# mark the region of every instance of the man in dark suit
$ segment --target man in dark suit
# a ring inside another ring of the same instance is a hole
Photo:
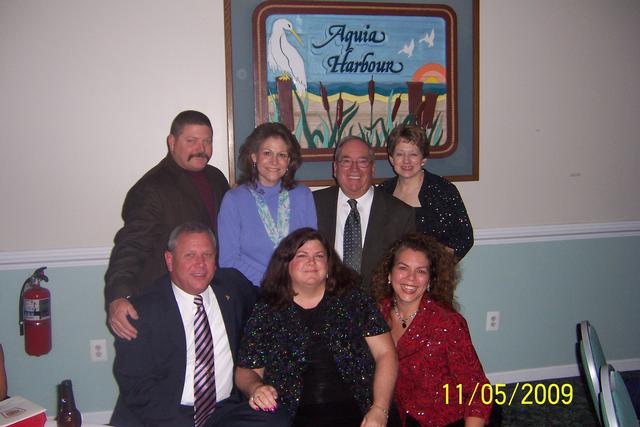
[[[211,230],[216,231],[217,215],[223,195],[229,188],[228,182],[220,170],[207,164],[212,154],[212,126],[207,116],[200,112],[188,110],[177,115],[173,121],[167,141],[168,154],[161,162],[145,174],[130,190],[125,199],[122,210],[124,225],[116,234],[108,268],[105,275],[105,300],[108,312],[108,325],[116,336],[127,339],[135,339],[137,331],[129,322],[128,317],[137,318],[138,314],[129,302],[129,298],[140,294],[156,280],[167,272],[163,256],[169,233],[178,225],[188,221],[197,221],[209,226]]]
[[[353,267],[361,273],[365,287],[369,286],[373,270],[387,248],[396,240],[406,233],[415,230],[415,214],[413,209],[398,199],[372,186],[375,170],[375,155],[372,148],[360,138],[355,136],[348,136],[339,142],[334,155],[333,172],[338,185],[313,192],[318,218],[318,228],[334,245],[335,249],[344,261],[345,235],[345,226],[352,208],[349,201],[355,199],[361,228],[361,265]]]
[[[133,340],[116,338],[114,370],[120,393],[110,424],[119,427],[158,426],[174,427],[213,426],[280,426],[279,415],[252,411],[233,384],[234,363],[242,331],[254,305],[256,288],[236,269],[217,269],[214,235],[206,225],[191,222],[179,226],[171,233],[165,257],[169,274],[158,280],[148,293],[131,299],[140,319],[131,321],[138,331],[138,337]],[[199,404],[197,384],[211,384],[205,390],[205,394],[212,394],[204,404]],[[209,339],[204,346],[201,340],[203,323],[207,325]],[[212,358],[213,362],[202,372],[200,363]],[[207,317],[198,323],[199,310],[203,310]]]

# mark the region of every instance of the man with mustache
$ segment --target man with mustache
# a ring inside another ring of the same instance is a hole
[[[157,279],[167,273],[163,256],[169,234],[177,225],[190,221],[198,221],[216,231],[217,214],[223,195],[229,188],[228,181],[219,169],[207,164],[212,154],[212,125],[207,116],[199,111],[187,110],[178,114],[173,121],[167,140],[168,152],[165,158],[142,177],[127,193],[122,210],[124,225],[116,234],[108,268],[105,275],[105,300],[108,313],[107,323],[114,334],[126,340],[136,339],[137,331],[130,323],[128,317],[137,319],[138,315],[129,298],[140,294]]]

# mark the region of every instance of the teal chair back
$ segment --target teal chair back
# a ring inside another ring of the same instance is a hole
[[[585,375],[595,411],[602,424],[602,417],[600,401],[600,393],[601,389],[600,378],[600,373],[601,367],[607,363],[595,328],[587,321],[580,322],[580,352],[583,366],[585,371]]]
[[[612,366],[607,364],[601,368],[600,373],[601,395],[600,404],[602,413],[603,423],[604,427],[640,427],[629,393],[621,376]]]

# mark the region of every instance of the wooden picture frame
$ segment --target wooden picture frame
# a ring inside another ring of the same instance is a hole
[[[237,153],[241,143],[258,122],[279,121],[288,125],[301,142],[304,162],[296,177],[308,186],[333,185],[331,164],[333,149],[339,138],[351,134],[361,136],[375,146],[378,181],[394,175],[387,161],[384,139],[395,123],[412,122],[424,126],[433,143],[427,169],[453,180],[478,180],[478,171],[477,0],[441,2],[437,5],[426,2],[405,3],[268,0],[225,0],[225,19],[230,179],[232,183],[236,180]],[[270,43],[298,52],[297,64],[305,67],[304,83],[291,67],[284,71],[282,58],[290,66],[292,58],[283,57],[282,50],[268,47]],[[249,19],[251,23],[251,38],[247,41],[247,28],[237,29]],[[288,77],[278,79],[278,72]],[[283,23],[288,28],[282,33]]]

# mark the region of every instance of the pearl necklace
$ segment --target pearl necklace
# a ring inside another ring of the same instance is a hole
[[[419,310],[419,309],[407,317],[406,318],[402,318],[398,309],[397,304],[394,300],[393,309],[394,313],[398,319],[401,323],[402,328],[405,329],[407,328],[407,322],[411,321],[417,314]]]

